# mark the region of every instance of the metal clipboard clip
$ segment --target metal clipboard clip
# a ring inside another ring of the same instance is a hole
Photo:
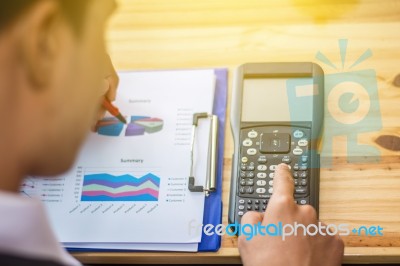
[[[209,196],[210,193],[216,190],[217,150],[218,128],[218,116],[206,113],[194,113],[193,116],[192,130],[191,149],[191,163],[189,179],[188,186],[189,191],[194,192],[205,192],[206,196]],[[195,186],[194,167],[194,147],[196,135],[196,129],[198,125],[198,119],[206,119],[211,119],[210,136],[210,141],[208,149],[207,169],[207,173],[206,182],[205,186]]]

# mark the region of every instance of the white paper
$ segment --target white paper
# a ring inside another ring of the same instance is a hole
[[[130,123],[132,116],[144,116],[145,118],[134,117],[133,131],[128,132],[125,124],[119,136],[109,136],[119,130],[103,130],[101,134],[91,133],[79,155],[77,162],[67,174],[57,177],[53,180],[28,178],[21,189],[22,193],[28,196],[41,198],[46,204],[52,226],[61,242],[86,243],[195,243],[201,240],[201,230],[189,230],[190,221],[203,221],[204,194],[188,192],[187,183],[190,170],[190,146],[192,127],[192,114],[198,112],[212,113],[215,84],[214,70],[130,72],[120,73],[120,83],[115,104]],[[208,146],[207,141],[202,144],[196,144],[197,153],[205,160],[199,160],[196,165],[196,185],[204,185],[205,181]],[[121,187],[111,182],[133,180],[133,176],[145,181],[142,185],[136,184],[137,187]],[[201,126],[198,132],[199,136],[208,136],[208,126]],[[107,190],[108,199],[104,199],[104,195],[97,195]],[[143,195],[131,195],[135,189]],[[110,201],[110,195],[118,201]],[[144,126],[147,132],[140,132]]]

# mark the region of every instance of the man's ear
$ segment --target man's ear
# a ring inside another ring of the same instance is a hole
[[[24,18],[21,23],[19,55],[20,62],[27,77],[27,81],[31,84],[33,88],[39,89],[47,87],[50,82],[53,75],[56,59],[55,61],[59,49],[58,44],[60,35],[57,31],[57,24],[59,24],[60,18],[60,11],[59,7],[55,1],[47,0],[41,0],[43,1],[38,1],[24,14]]]

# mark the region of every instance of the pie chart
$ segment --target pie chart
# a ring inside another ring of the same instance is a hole
[[[96,128],[96,132],[100,135],[106,136],[117,137],[122,135],[127,137],[134,136],[139,136],[147,134],[152,134],[161,131],[163,127],[164,123],[162,119],[153,117],[145,116],[131,116],[129,124],[124,124],[114,117],[106,117],[97,123]]]

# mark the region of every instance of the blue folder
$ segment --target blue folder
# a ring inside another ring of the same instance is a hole
[[[213,114],[218,115],[218,144],[217,167],[217,178],[216,191],[210,194],[205,200],[203,224],[211,224],[215,225],[222,223],[222,181],[223,163],[224,143],[226,110],[227,98],[227,83],[228,73],[227,69],[215,69],[216,81],[216,85],[213,110]],[[201,241],[198,246],[198,251],[202,252],[213,251],[217,251],[221,245],[221,236],[215,234],[208,236],[203,231]]]

